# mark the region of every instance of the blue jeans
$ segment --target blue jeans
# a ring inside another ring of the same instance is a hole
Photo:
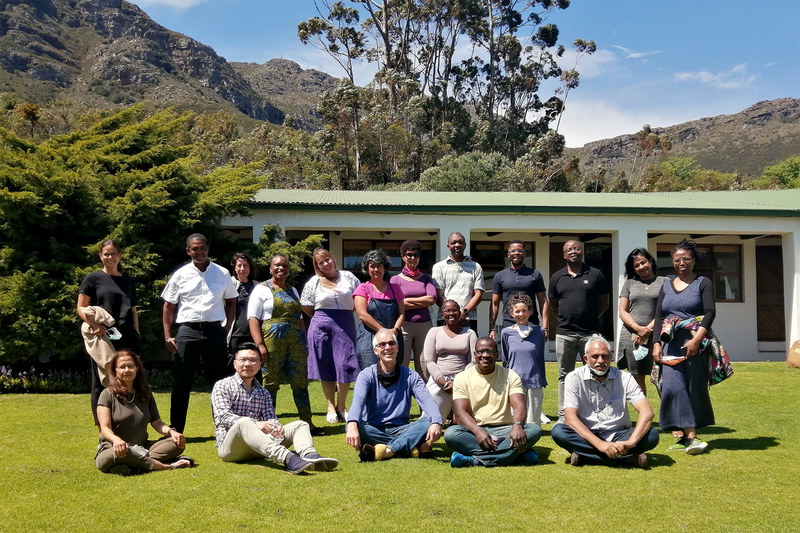
[[[384,444],[394,452],[397,456],[409,456],[412,450],[418,446],[426,436],[432,420],[427,416],[423,416],[416,421],[405,425],[395,426],[374,426],[367,423],[359,421],[358,426],[360,436],[362,444]]]
[[[584,457],[597,462],[601,462],[607,464],[616,464],[620,459],[611,459],[606,455],[595,448],[570,427],[565,424],[556,424],[551,430],[551,436],[554,442],[571,453],[575,452]],[[653,449],[658,445],[659,437],[657,430],[651,428],[635,446],[629,450],[628,454],[637,455]],[[619,431],[614,434],[611,440],[614,442],[629,439],[635,429],[631,428],[626,430]]]
[[[486,431],[492,435],[503,438],[502,442],[493,450],[484,450],[479,444],[475,435],[466,428],[460,425],[452,425],[445,431],[444,439],[448,446],[455,451],[465,455],[474,457],[482,464],[487,467],[498,466],[504,466],[510,464],[522,453],[531,447],[541,438],[541,428],[537,424],[527,423],[522,426],[526,436],[528,446],[524,451],[512,445],[508,437],[513,425],[497,426],[480,426]]]

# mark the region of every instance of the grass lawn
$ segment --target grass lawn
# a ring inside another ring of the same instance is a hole
[[[216,457],[209,394],[192,394],[187,427],[187,453],[197,459],[198,468],[125,477],[100,474],[92,463],[97,439],[91,420],[88,395],[0,395],[0,531],[229,531],[252,528],[274,531],[640,531],[800,531],[800,515],[797,511],[800,471],[799,370],[786,368],[785,363],[735,364],[735,377],[711,389],[718,424],[699,433],[710,444],[707,453],[695,457],[665,451],[674,440],[663,433],[648,470],[594,466],[572,467],[565,463],[567,453],[553,444],[547,425],[536,448],[542,464],[524,467],[451,469],[443,440],[436,444],[434,460],[397,459],[382,463],[359,463],[355,451],[345,445],[342,425],[326,426],[320,384],[312,383],[311,394],[316,423],[325,427],[329,434],[314,440],[321,453],[341,459],[338,471],[292,476],[267,461],[244,464],[225,464]],[[555,363],[546,364],[550,385],[545,391],[545,412],[553,418],[556,411]],[[288,386],[284,385],[278,398],[281,418],[285,423],[297,418]],[[157,393],[157,401],[166,420],[169,410],[169,394]],[[648,392],[658,413],[654,389]]]

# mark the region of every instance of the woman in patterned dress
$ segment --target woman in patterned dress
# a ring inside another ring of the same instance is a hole
[[[302,318],[302,308],[297,290],[286,283],[289,272],[289,262],[286,256],[278,254],[272,257],[270,264],[271,279],[256,286],[250,298],[247,312],[250,328],[250,333],[259,349],[262,359],[262,377],[263,385],[271,395],[273,403],[277,411],[276,397],[282,381],[290,384],[299,418],[309,424],[313,436],[325,434],[313,424],[308,389],[307,360],[308,356],[305,327]]]

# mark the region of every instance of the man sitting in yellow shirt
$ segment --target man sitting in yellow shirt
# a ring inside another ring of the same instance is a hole
[[[456,375],[453,386],[453,400],[454,424],[447,429],[444,435],[445,443],[454,450],[451,459],[451,466],[455,468],[473,466],[504,466],[516,461],[526,464],[532,464],[538,462],[538,455],[530,448],[541,437],[541,428],[535,423],[526,423],[526,408],[521,380],[514,371],[497,365],[498,348],[496,342],[488,337],[482,337],[476,343],[474,356],[476,365]]]

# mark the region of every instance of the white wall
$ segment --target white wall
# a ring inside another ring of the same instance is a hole
[[[742,245],[744,301],[740,303],[720,303],[714,328],[733,360],[746,361],[777,359],[776,352],[759,353],[756,326],[756,291],[755,246],[758,239],[739,240],[739,235],[782,235],[784,251],[787,339],[795,340],[800,337],[800,268],[797,263],[797,255],[800,251],[800,221],[792,218],[669,216],[662,215],[629,217],[596,215],[582,216],[578,212],[568,215],[519,215],[514,213],[491,215],[471,215],[467,206],[462,214],[391,214],[370,212],[357,205],[352,212],[330,212],[299,210],[258,210],[252,218],[236,217],[225,220],[225,224],[234,226],[253,225],[253,236],[260,236],[264,224],[278,223],[286,230],[331,231],[331,251],[337,259],[341,259],[341,243],[344,238],[364,238],[382,231],[391,231],[390,239],[405,238],[411,232],[438,232],[438,261],[447,256],[446,237],[452,231],[461,231],[469,241],[479,234],[482,241],[486,231],[503,233],[497,240],[522,237],[537,242],[534,264],[548,280],[550,275],[548,263],[550,238],[542,237],[539,233],[610,233],[614,253],[612,267],[620,274],[610,281],[613,285],[610,312],[617,317],[619,288],[624,279],[624,260],[629,251],[638,246],[647,246],[654,254],[657,243],[674,243],[687,236],[698,233],[710,236],[697,239],[699,243],[715,243],[734,242]],[[487,333],[490,286],[478,310],[480,334]],[[648,241],[648,233],[663,234]],[[617,335],[621,326],[617,320]],[[785,360],[785,348],[780,358]]]

